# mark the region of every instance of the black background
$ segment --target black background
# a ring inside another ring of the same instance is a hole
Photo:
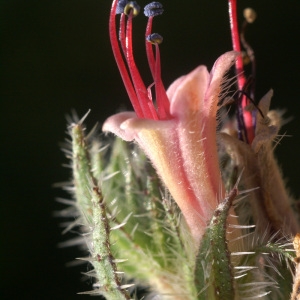
[[[111,0],[1,0],[1,111],[1,280],[0,299],[75,299],[88,298],[75,293],[91,289],[91,281],[82,282],[80,272],[88,270],[87,266],[72,268],[64,264],[83,254],[75,249],[58,249],[57,244],[67,239],[61,232],[58,219],[53,218],[53,212],[64,207],[54,201],[55,197],[64,195],[62,191],[52,188],[54,183],[69,179],[69,171],[61,166],[66,161],[58,146],[65,138],[66,125],[65,116],[75,109],[80,116],[93,109],[86,123],[90,129],[97,122],[101,122],[122,107],[131,108],[110,49],[108,33],[108,21]],[[276,151],[292,194],[299,198],[299,143],[300,139],[299,96],[299,20],[300,2],[296,0],[276,1],[244,1],[239,1],[239,16],[244,7],[250,6],[256,9],[259,18],[248,30],[248,38],[256,53],[257,61],[257,99],[272,87],[275,91],[272,107],[287,109],[287,116],[293,116],[294,120],[285,126],[282,131],[294,137],[285,137]],[[201,0],[195,1],[164,0],[165,14],[156,19],[154,30],[163,35],[164,41],[161,46],[162,72],[166,87],[179,76],[188,72],[200,64],[205,64],[210,68],[217,57],[232,48],[227,15],[227,4],[225,0]],[[146,18],[141,15],[134,22],[134,42],[136,59],[147,85],[152,84],[145,58],[143,38]],[[148,2],[140,1],[142,7]]]

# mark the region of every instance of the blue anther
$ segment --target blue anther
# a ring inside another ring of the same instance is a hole
[[[151,34],[146,37],[146,41],[147,41],[153,44],[161,44],[163,40],[163,37],[159,34],[157,33],[153,33]]]
[[[116,14],[120,14],[124,13],[125,6],[127,5],[129,1],[127,0],[119,0],[117,6],[116,10]]]
[[[162,4],[158,2],[152,2],[144,7],[144,13],[146,17],[153,17],[159,15],[160,15],[164,12]]]

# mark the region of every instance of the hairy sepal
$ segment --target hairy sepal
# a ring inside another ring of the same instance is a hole
[[[234,188],[230,193],[217,207],[203,237],[196,260],[195,275],[195,282],[198,292],[197,300],[204,300],[208,299],[217,300],[230,300],[234,298],[233,270],[230,259],[230,252],[229,252],[226,238],[227,222],[228,213],[232,203],[237,194],[237,190]]]

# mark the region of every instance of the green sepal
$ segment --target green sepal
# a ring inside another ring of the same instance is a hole
[[[228,213],[233,200],[237,194],[237,190],[235,187],[224,200],[217,207],[202,239],[198,254],[196,259],[195,274],[195,285],[198,292],[197,300],[230,300],[234,299],[235,292],[234,292],[233,269],[230,259],[230,253],[228,249],[226,237],[227,221]]]
[[[96,294],[100,294],[112,300],[120,300],[131,299],[128,293],[123,287],[117,272],[116,262],[110,248],[110,226],[102,193],[97,181],[93,174],[91,167],[90,154],[88,150],[88,145],[84,134],[84,130],[80,122],[77,124],[72,124],[70,128],[70,133],[72,140],[73,157],[72,158],[74,184],[75,190],[74,194],[76,201],[76,205],[81,214],[80,222],[82,222],[85,227],[92,231],[86,233],[90,235],[87,239],[87,243],[89,246],[91,257],[87,259],[93,266],[96,274],[96,278],[100,281],[96,283],[98,288],[90,292],[84,293]]]

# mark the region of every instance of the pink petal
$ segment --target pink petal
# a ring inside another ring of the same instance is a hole
[[[103,132],[111,132],[126,141],[131,141],[133,140],[133,136],[128,132],[122,129],[121,126],[122,123],[129,119],[137,119],[136,113],[132,112],[123,112],[114,115],[108,118],[104,123],[102,128]]]
[[[219,57],[214,64],[210,74],[210,81],[209,88],[206,94],[206,100],[211,99],[209,98],[217,94],[218,95],[220,91],[222,81],[223,81],[224,76],[233,64],[238,56],[240,55],[239,53],[234,51],[229,51],[231,52],[227,52]]]
[[[174,198],[181,210],[195,240],[199,240],[203,233],[207,221],[199,201],[196,196],[187,176],[187,172],[178,141],[177,133],[177,120],[163,121],[156,121],[141,119],[129,119],[122,124],[122,129],[130,132],[135,140],[144,151],[154,165],[158,173]]]
[[[180,118],[190,118],[191,115],[199,112],[201,108],[201,102],[203,101],[205,93],[207,89],[209,80],[209,74],[205,66],[200,66],[187,75],[181,78],[174,83],[177,85],[169,87],[175,90],[172,93],[172,98],[170,98],[170,112],[172,116]]]

